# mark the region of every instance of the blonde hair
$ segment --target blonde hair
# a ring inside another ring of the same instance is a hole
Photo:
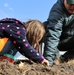
[[[28,41],[31,45],[32,46],[38,51],[39,51],[41,43],[40,45],[40,42],[42,39],[45,33],[45,29],[43,23],[42,23],[38,20],[30,20],[25,23],[26,24],[27,38]]]

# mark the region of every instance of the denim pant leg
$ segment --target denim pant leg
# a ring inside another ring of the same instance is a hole
[[[12,43],[11,40],[8,40],[2,51],[0,52],[0,56],[4,55],[6,53],[14,55],[13,56],[17,53],[17,49],[15,47]]]

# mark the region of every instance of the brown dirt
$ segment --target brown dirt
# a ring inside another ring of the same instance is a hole
[[[33,62],[28,61],[28,60],[23,62],[22,60],[20,63],[14,64],[11,63],[5,60],[6,61],[0,62],[0,75],[74,75],[74,60],[70,60],[69,62],[63,63],[58,64],[60,65],[55,65],[52,67],[47,66],[45,65],[37,64]]]

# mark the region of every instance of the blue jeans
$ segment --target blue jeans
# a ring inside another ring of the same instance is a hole
[[[14,56],[17,52],[17,50],[13,44],[12,44],[11,40],[8,40],[3,49],[0,53],[0,57],[1,56],[7,53],[8,54],[10,54]]]

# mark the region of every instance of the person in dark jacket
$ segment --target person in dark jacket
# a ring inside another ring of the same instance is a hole
[[[74,4],[74,0],[57,0],[57,1],[53,6],[51,9],[50,14],[49,12],[49,16],[47,20],[47,21],[44,22],[46,30],[46,34],[44,44],[45,42],[44,53],[45,54],[43,54],[46,59],[48,60],[51,65],[53,65],[55,60],[58,59],[59,60],[60,59],[60,55],[59,51],[66,51],[70,52],[71,54],[70,50],[74,55],[74,51],[73,52],[72,50],[74,50]]]
[[[33,24],[33,26],[31,25],[31,27],[33,27],[34,27],[34,28],[32,28],[30,29],[32,30],[28,30],[30,31],[30,32],[26,31],[29,29],[26,28],[30,28],[29,27],[27,27],[25,23],[23,23],[20,21],[16,19],[12,18],[7,18],[0,20],[0,38],[4,38],[5,37],[9,39],[13,44],[18,51],[25,56],[31,60],[35,62],[37,62],[42,64],[46,63],[44,64],[49,65],[48,61],[43,57],[44,56],[40,54],[34,49],[36,48],[33,48],[32,44],[29,43],[27,39],[28,39],[26,36],[26,32],[29,32],[27,33],[31,36],[27,36],[30,37],[34,36],[35,43],[34,40],[33,43],[34,44],[38,45],[38,43],[41,39],[43,36],[45,31],[41,31],[43,32],[41,34],[40,30],[40,29],[37,29],[39,27],[40,28],[41,26],[43,30],[44,30],[41,22],[37,21],[37,24],[33,21],[31,24]],[[34,33],[34,30],[35,32],[36,30],[33,29],[35,29],[36,26],[36,28],[38,32],[38,30],[39,30],[39,35],[40,33],[41,35],[40,34],[38,38],[38,35],[37,34],[35,35],[31,34],[33,35],[29,34],[33,32]],[[0,54],[4,53],[4,51],[3,53],[0,49]],[[33,39],[31,37],[31,40],[33,40]],[[6,47],[4,50],[6,51]],[[37,41],[36,39],[37,37]],[[8,48],[7,49],[8,51]]]

